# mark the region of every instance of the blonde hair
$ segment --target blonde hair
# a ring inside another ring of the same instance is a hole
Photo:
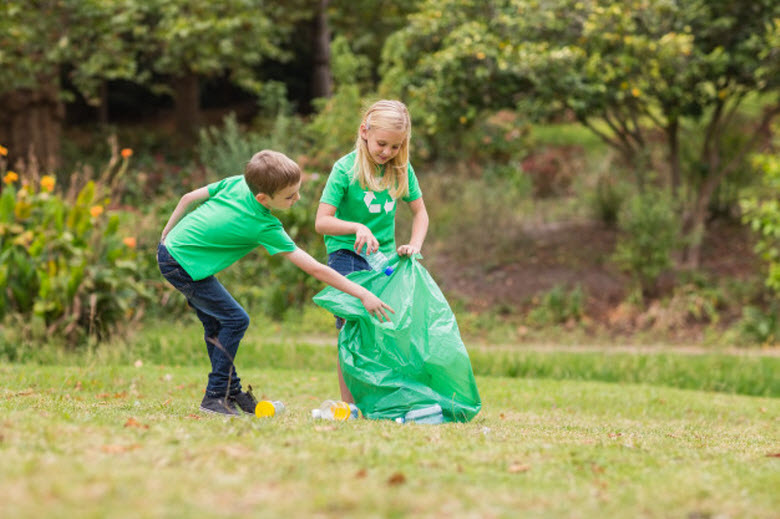
[[[297,163],[282,153],[270,150],[262,150],[254,155],[246,165],[244,175],[246,182],[253,194],[263,193],[272,197],[280,190],[295,184],[301,180],[301,170]]]
[[[394,100],[380,100],[371,105],[364,114],[361,125],[368,131],[375,129],[389,131],[403,132],[405,137],[396,156],[385,164],[384,176],[380,178],[377,174],[378,166],[371,158],[366,141],[362,138],[359,129],[356,141],[356,155],[354,175],[363,189],[367,188],[373,191],[389,190],[389,194],[395,199],[408,195],[409,190],[408,181],[408,166],[409,144],[411,133],[411,121],[407,107],[402,102]]]

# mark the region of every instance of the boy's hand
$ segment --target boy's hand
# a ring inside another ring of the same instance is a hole
[[[371,254],[375,252],[379,249],[379,243],[378,241],[368,227],[360,223],[356,231],[355,250],[358,254],[362,253],[364,246],[366,247],[366,253]]]
[[[397,248],[397,252],[399,256],[412,256],[416,254],[420,253],[420,247],[410,244],[405,244],[407,245],[402,245]]]
[[[387,312],[395,313],[393,309],[372,293],[368,292],[368,294],[361,299],[361,302],[368,312],[371,315],[375,317],[381,322],[385,321],[390,322],[390,319]]]

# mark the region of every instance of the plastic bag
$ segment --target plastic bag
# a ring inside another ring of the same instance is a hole
[[[314,303],[347,320],[339,335],[339,357],[345,382],[362,414],[371,419],[394,419],[404,416],[407,412],[437,404],[441,406],[445,421],[468,422],[480,411],[481,403],[468,354],[462,341],[454,315],[442,293],[425,268],[415,258],[403,257],[397,265],[394,273],[388,276],[381,272],[365,271],[353,272],[346,277],[365,287],[378,296],[395,310],[390,322],[381,322],[367,313],[358,299],[331,287],[326,288],[314,297]]]

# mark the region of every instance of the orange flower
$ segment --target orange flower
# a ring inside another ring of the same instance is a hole
[[[133,150],[130,148],[125,148],[121,150],[121,156],[126,159],[133,155]]]
[[[125,245],[129,248],[135,249],[134,248],[136,247],[137,243],[136,238],[134,237],[125,237],[123,240],[124,245]]]
[[[5,156],[7,156],[8,152],[7,148],[3,147],[5,146],[0,145],[0,155]]]
[[[102,206],[97,205],[90,208],[90,213],[93,218],[97,218],[98,217],[102,214],[104,210]]]
[[[9,184],[17,181],[19,178],[18,174],[12,171],[8,171],[4,177],[3,176],[3,180],[5,184]]]
[[[53,176],[46,175],[41,178],[40,184],[42,189],[48,192],[52,192],[54,188],[56,180]]]

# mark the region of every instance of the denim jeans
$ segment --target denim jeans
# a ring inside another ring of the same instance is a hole
[[[234,395],[241,391],[241,385],[235,369],[234,360],[240,343],[250,322],[248,314],[235,300],[213,275],[201,280],[195,281],[170,254],[162,242],[158,246],[157,259],[160,270],[165,279],[186,297],[189,305],[194,308],[204,328],[204,338],[211,365],[206,392],[206,397],[224,397]]]
[[[328,266],[332,268],[342,275],[346,275],[352,272],[364,270],[371,270],[371,268],[365,259],[353,251],[346,249],[339,249],[328,255]],[[343,326],[344,320],[336,315],[336,328],[340,330]]]

